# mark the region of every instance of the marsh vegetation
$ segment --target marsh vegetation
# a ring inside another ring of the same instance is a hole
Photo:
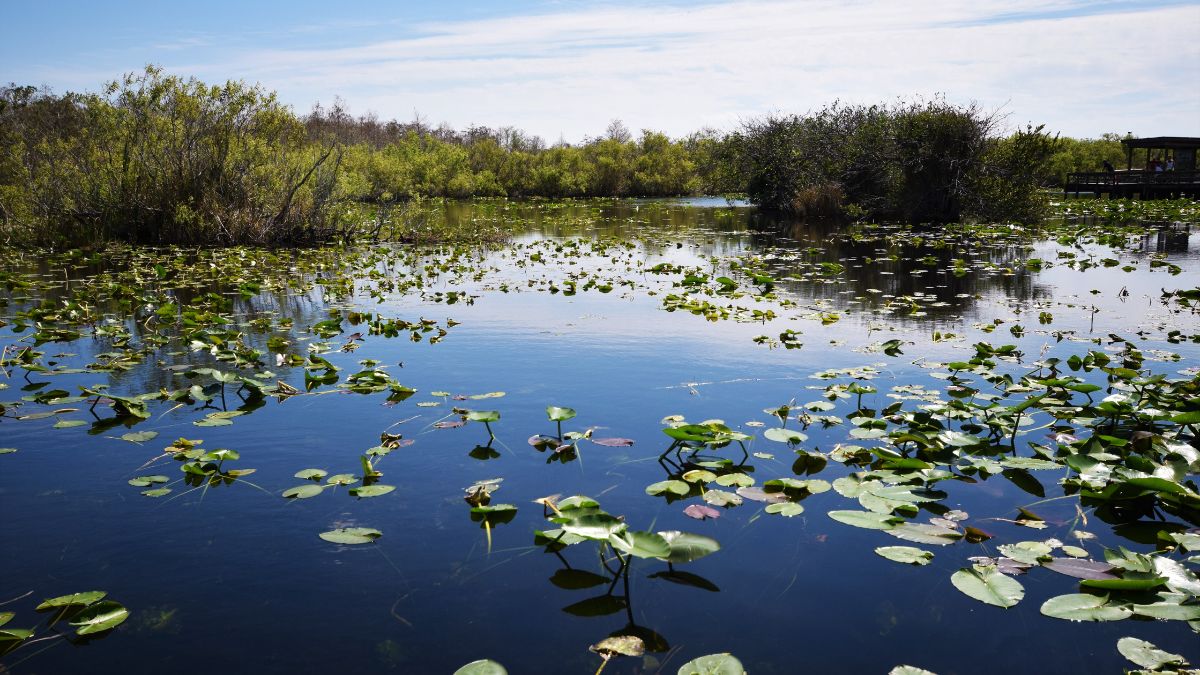
[[[763,207],[799,215],[919,222],[1038,222],[1049,213],[1042,187],[1061,184],[1067,171],[1097,169],[1121,150],[1114,136],[1084,141],[1054,137],[1040,127],[1010,129],[1005,119],[977,108],[933,100],[870,106],[832,105],[807,114],[757,117],[730,131],[700,130],[677,140],[649,129],[632,134],[620,120],[582,143],[550,142],[512,127],[455,129],[432,125],[419,117],[406,122],[351,115],[340,101],[299,115],[264,87],[233,81],[215,86],[148,68],[90,93],[58,93],[15,84],[0,88],[0,235],[6,243],[63,247],[117,241],[142,244],[289,245],[388,239],[382,212],[392,205],[441,198],[568,199],[738,194]]]
[[[262,670],[327,672],[313,645],[336,649],[339,667],[375,672],[775,673],[797,670],[917,673],[1181,670],[1198,661],[1200,534],[1200,290],[1196,203],[1058,202],[1042,225],[800,223],[720,200],[616,200],[520,202],[409,202],[379,216],[402,242],[299,248],[98,245],[3,249],[0,269],[0,498],[6,518],[0,549],[7,592],[0,600],[0,660],[10,672],[211,671],[193,646],[202,639],[226,661]]]

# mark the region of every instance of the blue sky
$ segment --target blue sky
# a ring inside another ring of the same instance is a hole
[[[661,2],[558,0],[411,2],[128,2],[3,2],[0,6],[0,81],[49,85],[56,90],[98,90],[104,82],[151,63],[208,81],[244,79],[273,89],[299,112],[340,95],[352,111],[410,120],[416,112],[432,123],[515,125],[554,141],[601,134],[610,119],[622,118],[631,129],[651,128],[679,136],[701,127],[731,128],[747,118],[767,112],[812,110],[835,100],[865,103],[941,95],[956,103],[976,102],[1005,114],[1011,127],[1034,121],[1074,137],[1131,131],[1138,135],[1200,135],[1200,1],[960,0],[741,0],[734,2]]]

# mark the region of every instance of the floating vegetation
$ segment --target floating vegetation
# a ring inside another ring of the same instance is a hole
[[[1139,204],[1132,220],[1117,207],[1072,201],[1061,206],[1067,219],[1046,225],[960,224],[938,229],[871,223],[764,230],[740,209],[717,208],[703,226],[676,223],[681,208],[657,203],[486,203],[469,212],[499,229],[540,231],[489,244],[379,245],[293,250],[106,247],[57,251],[4,251],[0,265],[0,428],[5,430],[0,488],[14,512],[13,584],[101,568],[115,555],[155,592],[169,592],[156,575],[188,558],[231,583],[230,550],[258,557],[279,549],[277,575],[368,577],[396,573],[395,584],[355,608],[372,636],[375,617],[407,626],[387,658],[414,671],[456,667],[415,647],[446,627],[437,616],[490,627],[477,652],[529,670],[553,662],[565,672],[642,668],[694,673],[743,673],[737,658],[707,651],[753,644],[755,671],[784,661],[750,633],[802,620],[782,611],[802,593],[829,604],[825,589],[857,583],[879,598],[884,620],[934,630],[934,621],[970,621],[968,606],[990,621],[1032,625],[1028,643],[1045,652],[1070,622],[1126,621],[1120,644],[1095,632],[1096,668],[1187,669],[1200,618],[1200,302],[1195,257],[1174,252],[1194,241],[1195,204]],[[22,606],[0,613],[0,649],[65,670],[70,658],[26,647],[53,634],[76,640],[119,628],[126,614],[103,595],[78,594],[65,617],[33,630]],[[573,618],[551,645],[531,657],[501,648],[536,638],[526,624],[550,625],[559,610]],[[738,606],[740,629],[726,632],[727,645],[696,639],[693,623]],[[885,625],[873,650],[846,667],[884,670],[905,659]],[[1009,669],[1079,667],[989,652]],[[25,515],[64,518],[62,547]],[[485,659],[458,672],[503,673],[503,666]],[[498,621],[518,597],[527,622]],[[552,588],[528,593],[530,579],[548,578]],[[76,506],[88,509],[87,528],[75,528]],[[255,612],[233,593],[230,607]],[[162,522],[190,537],[163,534]]]
[[[130,614],[129,610],[120,603],[107,598],[108,594],[104,591],[88,591],[48,598],[37,605],[34,610],[46,615],[45,625],[33,628],[15,628],[7,625],[17,616],[14,612],[0,612],[0,656],[4,656],[34,643],[57,639],[83,644],[82,638],[93,639],[105,635],[126,621]],[[74,636],[62,628],[60,621],[73,627]]]

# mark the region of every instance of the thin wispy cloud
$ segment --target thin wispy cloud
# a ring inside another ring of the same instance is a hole
[[[389,18],[327,27],[318,47],[305,45],[305,35],[321,31],[311,23],[300,32],[283,27],[262,47],[227,36],[226,43],[138,53],[175,71],[212,80],[240,78],[263,83],[302,111],[314,101],[343,97],[355,112],[373,111],[385,117],[410,117],[415,109],[427,118],[460,127],[472,123],[518,125],[548,138],[573,140],[600,133],[611,118],[622,118],[633,128],[653,128],[680,135],[704,126],[729,127],[749,116],[780,110],[808,110],[836,100],[866,103],[940,94],[955,102],[973,101],[1008,112],[1012,123],[1037,122],[1072,135],[1092,136],[1107,132],[1199,134],[1200,44],[1193,38],[1200,27],[1200,4],[1008,0],[899,2],[872,0],[847,2],[765,0],[680,6],[574,4],[476,20],[404,22]]]

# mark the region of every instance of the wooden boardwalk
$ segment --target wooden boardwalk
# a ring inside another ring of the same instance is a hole
[[[1096,196],[1107,195],[1111,198],[1124,198],[1157,199],[1200,196],[1200,171],[1171,171],[1157,172],[1135,171],[1119,171],[1115,172],[1069,173],[1063,193],[1078,196],[1082,193],[1090,193]]]

